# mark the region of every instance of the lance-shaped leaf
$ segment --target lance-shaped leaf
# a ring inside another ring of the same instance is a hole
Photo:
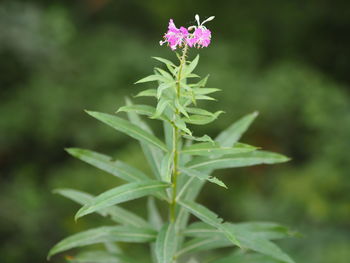
[[[210,237],[204,237],[194,238],[186,242],[182,247],[176,254],[176,258],[186,254],[191,253],[198,251],[206,251],[214,249],[228,247],[232,246],[232,244],[229,240],[221,238],[222,237],[217,236],[214,236]]]
[[[185,138],[191,140],[202,142],[209,142],[214,143],[211,137],[207,135],[204,135],[200,137],[192,136],[194,135],[188,135],[186,134],[182,136]]]
[[[125,209],[115,205],[110,207],[109,207],[97,212],[103,216],[110,216],[113,221],[124,225],[128,225],[132,226],[141,227],[151,228],[151,225],[141,217]],[[54,192],[74,201],[79,204],[84,205],[90,204],[90,203],[94,198],[94,196],[84,192],[72,189],[55,189]]]
[[[221,155],[236,154],[240,153],[249,152],[256,150],[258,148],[249,145],[240,143],[236,143],[234,147],[223,147],[218,144],[219,143],[210,143],[204,142],[206,143],[199,143],[184,147],[181,152],[182,154],[197,155],[207,156],[216,155]]]
[[[158,86],[157,91],[157,99],[159,100],[162,96],[163,92],[169,88],[174,86],[175,84],[175,82],[170,82],[166,83],[163,83]]]
[[[267,255],[278,260],[281,260],[282,262],[293,263],[294,261],[277,246],[266,238],[264,237],[271,237],[271,229],[267,234],[265,230],[255,231],[251,231],[248,227],[237,224],[233,224],[225,223],[227,231],[233,231],[236,237],[239,241],[242,247],[248,249]],[[198,238],[208,238],[222,235],[223,241],[221,241],[222,245],[226,245],[222,242],[225,240],[225,236],[221,232],[214,228],[210,226],[203,224],[199,223],[195,223],[185,230],[184,234]]]
[[[200,157],[195,159],[188,164],[188,168],[197,169],[201,170],[202,169],[211,169],[211,170],[228,168],[243,167],[256,165],[263,164],[271,164],[282,163],[287,161],[290,159],[282,155],[264,151],[256,151],[252,152],[225,156],[217,159],[213,159],[204,157]]]
[[[160,165],[162,158],[162,151],[158,148],[147,143],[140,141],[140,144],[146,158],[148,162],[149,163],[155,177],[160,180],[161,179],[160,172]],[[143,129],[147,132],[153,135],[153,133],[149,126],[139,117],[139,115],[134,112],[127,112],[128,117],[131,123],[135,124]],[[126,99],[126,104],[128,105],[132,105],[132,102],[128,99]]]
[[[218,135],[215,141],[217,141],[220,145],[230,147],[234,145],[241,137],[246,130],[248,129],[250,125],[258,115],[258,112],[254,112],[252,113],[247,115],[243,117],[236,122],[234,123]]]
[[[193,92],[197,95],[205,95],[220,91],[222,90],[215,88],[193,88]]]
[[[199,108],[190,107],[186,107],[187,112],[191,113],[192,114],[202,115],[207,116],[212,116],[213,114],[213,113],[203,109]]]
[[[160,68],[156,67],[155,70],[159,73],[165,78],[169,81],[174,81],[174,80],[171,74],[164,70]]]
[[[149,117],[155,116],[156,114],[156,110],[154,107],[147,105],[127,105],[120,108],[119,108],[117,112],[134,112],[140,115],[145,115]],[[170,120],[163,114],[159,114],[157,117],[158,119],[170,122]]]
[[[103,227],[95,228],[72,235],[64,239],[58,243],[49,251],[48,258],[49,258],[55,254],[74,248],[79,247],[100,243],[107,242],[130,242],[143,243],[153,241],[156,237],[156,232],[151,229],[134,227],[126,226],[105,226]]]
[[[141,79],[134,83],[136,84],[148,82],[157,81],[167,81],[167,80],[164,76],[157,74],[153,74],[155,75],[150,75]]]
[[[215,177],[211,176],[204,172],[195,170],[196,169],[191,169],[182,167],[180,170],[181,172],[191,177],[195,177],[201,180],[208,181],[212,183],[216,184],[222,187],[227,188],[227,187],[222,181]]]
[[[143,91],[142,91],[138,93],[135,97],[157,97],[157,90],[155,89],[148,89]]]
[[[172,152],[167,152],[169,153],[165,154],[162,160],[161,167],[161,177],[164,182],[166,182],[170,183],[171,181],[171,177],[172,167],[173,157],[174,153]]]
[[[222,231],[228,240],[234,244],[235,245],[240,246],[239,242],[236,238],[233,232],[227,229],[227,224],[223,224],[223,219],[219,218],[215,213],[211,211],[207,208],[197,203],[190,201],[186,200],[182,200],[178,203],[192,214],[204,222]]]
[[[189,63],[189,64],[184,66],[183,74],[183,78],[185,78],[190,74],[191,74],[194,69],[195,69],[198,64],[199,59],[199,55],[197,55],[194,60]]]
[[[217,111],[210,116],[198,115],[192,115],[188,117],[184,117],[183,120],[188,123],[198,125],[204,125],[209,123],[212,122],[217,119],[220,114],[224,112],[222,111]]]
[[[149,222],[155,229],[160,230],[160,229],[163,224],[163,220],[160,213],[155,201],[155,199],[151,196],[152,197],[148,197],[147,206],[148,220]]]
[[[276,223],[268,222],[245,222],[243,223],[228,224],[230,229],[231,228],[237,233],[237,237],[239,240],[240,233],[249,233],[253,236],[259,238],[270,240],[285,238],[295,236],[295,232],[291,231],[286,227]],[[201,222],[195,222],[188,226],[183,232],[184,235],[194,237],[206,237],[223,234],[219,230],[205,223]]]
[[[110,126],[115,129],[124,133],[140,141],[157,147],[165,151],[167,151],[166,145],[156,137],[135,125],[127,121],[116,116],[104,113],[97,112],[87,111],[88,114],[92,116]]]
[[[83,252],[78,254],[73,257],[66,258],[66,260],[70,263],[133,263],[136,261],[135,260],[128,257],[127,256],[116,253],[112,253],[104,251],[98,250],[93,250],[95,251],[91,251]]]
[[[170,223],[164,225],[158,234],[156,241],[156,255],[159,263],[169,263],[173,262],[173,259],[175,255],[177,247],[177,239],[178,235],[176,233],[175,229],[174,224]]]
[[[126,184],[109,190],[101,194],[96,197],[88,204],[83,206],[77,213],[75,217],[76,220],[81,217],[86,215],[116,204],[121,203],[139,198],[150,194],[154,194],[163,189],[169,187],[169,184],[157,181],[151,180],[146,180],[148,181],[137,182]]]
[[[177,73],[178,68],[174,63],[169,60],[163,58],[157,57],[151,57],[165,64],[167,68],[169,71],[174,76],[176,76],[176,71]]]
[[[130,182],[137,181],[147,180],[148,178],[143,172],[127,164],[120,161],[112,161],[112,158],[106,155],[96,152],[89,150],[78,148],[69,148],[65,150],[71,155],[93,166],[113,175],[122,179]]]
[[[161,62],[167,65],[169,65],[173,67],[176,67],[174,63],[171,61],[170,60],[159,57],[152,57],[152,58]]]
[[[229,256],[213,261],[212,263],[233,263],[231,262],[238,263],[281,263],[281,261],[267,256],[265,255],[254,253],[236,253],[235,251],[235,253]]]

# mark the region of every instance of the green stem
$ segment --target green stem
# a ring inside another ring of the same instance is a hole
[[[170,207],[170,220],[171,222],[175,222],[176,216],[176,207],[177,181],[179,172],[178,169],[179,153],[178,148],[180,137],[179,129],[174,125],[173,128],[173,160],[172,183],[172,195]],[[185,45],[180,61],[179,69],[177,77],[176,95],[178,100],[180,99],[181,93],[181,86],[180,86],[182,70],[184,65],[186,61],[186,56],[188,48],[188,47],[189,46]],[[176,109],[175,113],[176,115],[180,115],[180,113],[178,109]]]

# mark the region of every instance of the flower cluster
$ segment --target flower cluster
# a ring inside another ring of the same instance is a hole
[[[167,33],[164,36],[164,41],[160,41],[160,45],[167,43],[172,50],[176,50],[177,47],[181,47],[187,45],[190,47],[200,48],[209,46],[211,39],[211,31],[204,26],[204,23],[208,22],[214,19],[214,15],[210,17],[201,23],[198,14],[195,17],[198,25],[192,26],[188,28],[183,27],[177,28],[174,23],[173,19],[170,19]]]

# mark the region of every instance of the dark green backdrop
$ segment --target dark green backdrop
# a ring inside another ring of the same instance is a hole
[[[124,97],[134,95],[141,89],[133,82],[151,72],[156,63],[150,56],[176,57],[169,49],[158,45],[170,17],[179,25],[191,25],[196,13],[205,16],[215,15],[216,19],[208,25],[213,33],[212,45],[206,49],[191,51],[190,57],[199,52],[201,56],[199,74],[211,74],[209,86],[224,90],[217,95],[218,101],[205,104],[212,110],[221,109],[227,112],[212,126],[197,131],[213,135],[244,114],[258,109],[260,116],[242,141],[286,154],[293,159],[290,163],[271,167],[264,166],[224,171],[217,174],[230,188],[225,191],[209,185],[199,198],[223,217],[236,221],[247,220],[274,220],[290,225],[304,234],[303,238],[285,241],[282,245],[299,263],[347,263],[350,257],[350,191],[348,150],[350,146],[350,73],[350,2],[343,0],[299,0],[203,1],[126,0],[14,1],[0,1],[0,213],[0,246],[1,263],[44,262],[48,249],[62,237],[101,223],[101,219],[91,216],[74,223],[73,216],[79,206],[50,193],[55,187],[70,187],[98,193],[118,183],[116,179],[70,157],[63,151],[64,147],[77,146],[104,152],[143,169],[148,169],[135,142],[88,117],[82,109],[113,112],[124,103]],[[143,202],[132,202],[132,208],[143,214],[145,209]],[[63,258],[55,257],[52,262],[62,262]]]

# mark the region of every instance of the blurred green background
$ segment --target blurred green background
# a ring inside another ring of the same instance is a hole
[[[210,48],[191,51],[190,58],[200,52],[201,59],[198,71],[203,76],[210,72],[209,86],[222,89],[216,96],[218,101],[205,104],[212,110],[221,109],[227,112],[213,125],[194,129],[198,133],[216,134],[242,115],[258,110],[261,114],[242,141],[290,156],[293,160],[287,164],[221,171],[217,175],[229,185],[229,190],[222,190],[214,185],[206,186],[199,199],[225,218],[233,221],[254,220],[276,221],[286,224],[303,233],[304,237],[282,242],[282,247],[300,263],[347,263],[350,257],[350,181],[348,177],[350,168],[349,148],[350,122],[350,1],[321,0],[299,1],[276,0],[226,1],[218,0],[184,1],[144,0],[0,1],[0,194],[0,255],[2,263],[27,262],[44,262],[48,249],[56,242],[67,235],[103,223],[102,219],[92,216],[75,223],[73,217],[79,206],[51,193],[52,188],[71,187],[97,194],[119,183],[116,179],[68,156],[63,149],[72,146],[87,148],[106,153],[149,172],[137,143],[88,117],[82,109],[113,112],[124,103],[125,96],[132,96],[145,87],[133,85],[135,81],[151,72],[153,67],[159,64],[150,56],[162,56],[175,60],[175,56],[168,48],[159,46],[159,41],[166,29],[169,18],[174,18],[177,25],[192,25],[196,12],[203,18],[214,14],[217,18],[207,26],[214,32]],[[131,209],[145,213],[143,202],[132,202]],[[58,256],[51,262],[63,262],[63,258]],[[162,131],[155,125],[158,135]]]

